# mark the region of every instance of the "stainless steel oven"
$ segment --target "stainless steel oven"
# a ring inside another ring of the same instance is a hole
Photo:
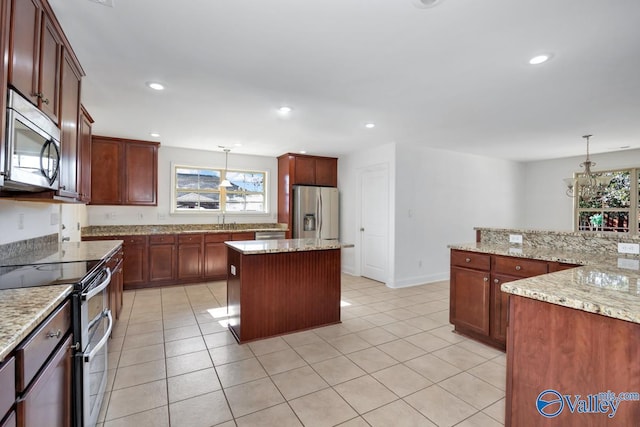
[[[74,365],[75,391],[75,427],[92,427],[96,425],[106,389],[108,364],[108,340],[113,327],[113,318],[109,306],[108,286],[111,280],[111,270],[105,266],[101,266],[93,276],[87,277],[79,287],[80,291],[74,293],[74,335],[76,339],[76,349]]]
[[[34,105],[29,102],[13,89],[8,89],[7,112],[6,151],[0,154],[0,189],[5,190],[30,191],[57,190],[59,185],[60,141],[60,130],[54,122]]]

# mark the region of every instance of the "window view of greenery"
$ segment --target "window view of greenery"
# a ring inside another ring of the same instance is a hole
[[[266,172],[232,170],[226,171],[218,169],[196,168],[177,166],[173,169],[175,174],[174,203],[174,212],[210,211],[243,212],[265,212],[265,203],[266,197],[265,182]],[[232,183],[231,187],[220,187],[220,183],[226,178]]]
[[[629,169],[627,170],[608,171],[598,174],[604,176],[611,177],[610,183],[602,188],[596,198],[592,200],[583,200],[579,199],[576,207],[577,231],[594,231],[628,233],[637,234],[640,227],[640,198],[638,169]]]

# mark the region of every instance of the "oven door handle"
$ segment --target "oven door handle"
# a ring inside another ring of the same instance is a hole
[[[102,313],[105,313],[107,317],[109,322],[107,330],[104,335],[96,345],[89,353],[84,355],[84,359],[85,363],[89,363],[95,356],[106,344],[111,334],[113,326],[113,318],[110,310],[106,310]]]
[[[81,294],[82,300],[88,300],[99,293],[103,291],[109,284],[112,276],[110,267],[106,267],[105,269],[107,276],[104,281],[94,288],[88,291]]]

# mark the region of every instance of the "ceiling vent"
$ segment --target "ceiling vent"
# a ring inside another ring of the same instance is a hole
[[[432,8],[442,3],[445,0],[412,0],[413,4],[418,8]]]

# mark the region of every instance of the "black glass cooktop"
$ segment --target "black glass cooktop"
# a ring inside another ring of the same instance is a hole
[[[93,275],[99,268],[100,261],[82,261],[80,262],[75,262],[55,263],[8,267],[0,267],[0,290],[7,289],[21,288],[59,284],[71,284],[79,286],[84,277]]]

